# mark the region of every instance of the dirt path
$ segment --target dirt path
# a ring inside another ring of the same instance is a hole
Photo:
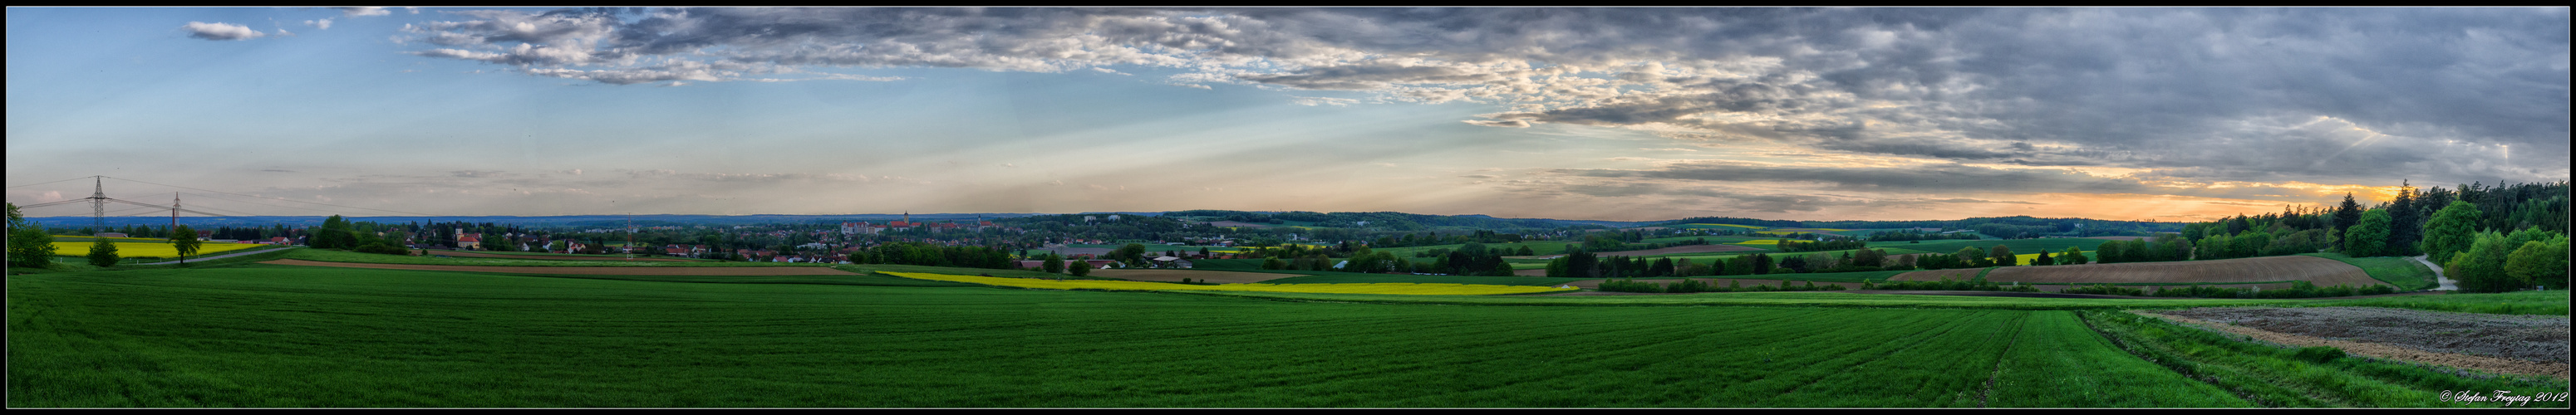
[[[2457,291],[2456,280],[2447,279],[2443,274],[2443,268],[2439,265],[2431,263],[2427,260],[2427,256],[2419,255],[2409,259],[2427,266],[2436,276],[2439,287],[2432,291]]]
[[[2207,308],[2153,312],[2138,309],[2131,312],[2275,343],[2300,347],[2330,346],[2354,355],[2427,363],[2492,372],[2553,377],[2562,380],[2569,379],[2567,319],[2556,316],[2506,316],[2359,307],[2323,307],[2315,308]]]
[[[264,264],[353,268],[534,274],[571,275],[699,276],[769,276],[792,275],[859,275],[827,267],[647,267],[643,266],[609,267],[496,266],[464,266],[325,262],[287,259],[259,262]]]

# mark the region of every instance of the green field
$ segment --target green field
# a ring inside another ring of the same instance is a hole
[[[2443,388],[2562,391],[2567,382],[2460,375],[2359,359],[2305,364],[2267,346],[2187,333],[2155,321],[2123,319],[2117,309],[2244,305],[2325,305],[2354,300],[2076,299],[1779,292],[1636,296],[1495,296],[1079,291],[997,288],[869,275],[768,277],[542,276],[544,267],[528,267],[529,275],[302,267],[239,263],[205,268],[59,272],[8,277],[9,407],[2093,407],[2452,406],[2421,396]],[[2361,299],[2387,301],[2450,297],[2450,305],[2566,303],[2565,292]],[[1026,276],[1035,273],[889,265],[840,265],[845,270]],[[1349,274],[1306,278],[1420,277]],[[1538,277],[1443,277],[1539,281]]]
[[[2304,255],[2335,259],[2361,268],[2373,278],[2390,284],[2403,290],[2422,290],[2438,288],[2439,284],[2432,270],[2422,264],[2405,257],[2378,257],[2356,258],[2337,253],[2319,253],[2299,254]]]

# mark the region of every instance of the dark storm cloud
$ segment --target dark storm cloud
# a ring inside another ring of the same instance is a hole
[[[2378,182],[2565,179],[2569,165],[2569,19],[2565,8],[1985,8],[1981,9],[1857,8],[1085,9],[716,8],[644,10],[466,11],[453,20],[408,26],[409,39],[443,47],[413,51],[416,55],[514,66],[520,73],[615,83],[886,79],[824,71],[914,66],[1050,73],[1122,65],[1175,69],[1169,85],[1250,84],[1297,89],[1376,92],[1393,101],[1472,102],[1517,106],[1464,122],[1497,128],[1560,124],[1614,127],[1654,126],[1670,135],[1765,141],[1827,150],[1973,162],[2153,169],[2164,177],[2224,181]]]
[[[1757,166],[1722,164],[1683,164],[1652,170],[1566,169],[1554,173],[1594,177],[1668,179],[1720,182],[1817,182],[1831,184],[1831,189],[1853,191],[1886,192],[1947,192],[1980,191],[2024,193],[2067,192],[2080,193],[2136,193],[2150,190],[2135,180],[2098,177],[2069,171],[2034,169],[1998,169],[1960,165],[1884,168]]]

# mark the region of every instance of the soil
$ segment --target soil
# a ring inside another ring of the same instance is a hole
[[[1966,281],[1972,279],[1982,272],[1983,268],[1966,268],[1964,269],[1951,269],[1918,271],[1903,273],[1890,278],[1893,281],[1939,281],[1945,278],[1956,281]]]
[[[1305,275],[1269,273],[1196,270],[1144,269],[1108,269],[1090,271],[1092,276],[1139,281],[1180,282],[1184,277],[1199,282],[1230,283],[1254,283],[1277,279],[1303,276]]]
[[[623,258],[601,257],[560,256],[544,255],[519,255],[458,251],[422,251],[429,255],[441,255],[455,257],[499,258],[538,260],[606,261],[669,262],[699,262],[680,259],[664,258],[635,258],[631,259]]]
[[[2152,262],[2053,266],[2022,266],[2000,267],[1985,275],[1989,281],[2000,283],[2018,282],[2031,283],[2207,283],[2217,284],[2304,280],[2321,287],[2344,285],[2359,287],[2384,284],[2357,267],[2337,260],[2308,256],[2276,256],[2205,261]],[[1905,274],[1898,279],[1908,279],[1920,272]]]
[[[859,275],[826,267],[569,267],[491,266],[462,266],[325,262],[287,259],[259,262],[265,264],[380,269],[504,273],[527,274],[578,275],[694,276],[770,276],[793,275]]]
[[[2505,315],[2461,313],[2366,307],[2313,307],[2305,308],[2202,308],[2162,311],[2160,317],[2279,344],[2298,346],[2332,346],[2355,355],[2412,361],[2500,373],[2549,376],[2559,379],[2569,379],[2570,320],[2564,316]]]

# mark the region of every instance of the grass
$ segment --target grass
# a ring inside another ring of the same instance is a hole
[[[2338,260],[2361,268],[2373,278],[2407,290],[2422,290],[2438,288],[2439,283],[2431,269],[2408,258],[2402,257],[2378,257],[2356,258],[2339,253],[2317,253],[2299,254]]]
[[[2024,310],[2059,310],[2265,306],[2291,305],[2310,300],[2210,299],[2119,299],[1950,296],[1870,294],[1825,292],[1739,292],[1677,295],[1595,296],[1458,296],[1277,293],[1206,293],[1212,295],[1260,298],[1286,301],[1412,304],[1543,306],[1698,306],[1760,307],[1971,309]]]
[[[320,269],[255,265],[220,269],[47,274],[9,278],[9,407],[1648,407],[2015,406],[1973,398],[2047,395],[2073,379],[2153,372],[2143,359],[2104,360],[2101,345],[2062,349],[1995,345],[1998,339],[2088,337],[2053,313],[2008,310],[1737,307],[1468,307],[1268,301],[1211,295],[855,285],[691,284],[388,270]],[[2227,396],[2181,394],[2197,384],[2181,377],[2129,376],[2099,399],[2139,406],[2237,406]],[[1988,383],[2007,355],[2036,381]]]
[[[1516,276],[1509,277],[1495,276],[1452,276],[1389,274],[1332,273],[1325,275],[1315,275],[1267,280],[1262,283],[1280,284],[1383,283],[1391,282],[1502,285],[1527,286],[1550,286],[1585,280],[1580,278],[1563,278]]]
[[[1033,289],[1135,291],[1219,291],[1386,294],[1419,295],[1486,295],[1523,294],[1574,290],[1535,286],[1492,285],[1475,284],[1378,282],[1374,283],[1304,284],[1241,283],[1235,284],[1186,284],[1161,282],[1033,279],[926,273],[893,272],[884,274],[904,278]]]

